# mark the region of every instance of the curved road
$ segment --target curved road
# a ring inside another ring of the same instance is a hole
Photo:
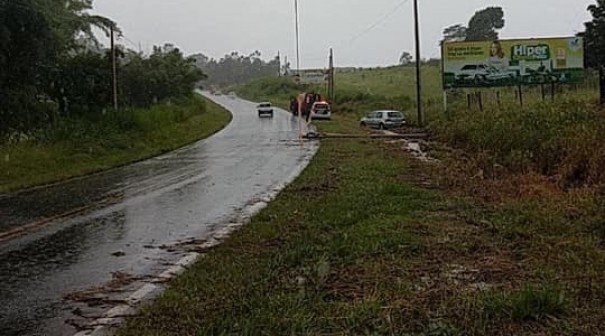
[[[69,335],[116,304],[125,289],[132,291],[148,276],[162,272],[187,252],[176,243],[207,238],[214,231],[226,226],[241,214],[246,207],[272,193],[296,172],[306,165],[318,147],[307,142],[303,147],[297,140],[299,124],[285,111],[277,110],[274,119],[259,119],[253,103],[226,96],[210,97],[232,112],[233,119],[230,125],[212,137],[166,155],[96,175],[22,193],[0,196],[0,335]],[[2,238],[2,234],[12,230],[16,234]],[[17,230],[29,226],[27,233]]]

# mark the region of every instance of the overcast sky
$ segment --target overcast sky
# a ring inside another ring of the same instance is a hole
[[[173,43],[187,54],[200,52],[217,59],[234,50],[247,54],[259,49],[265,59],[271,58],[279,51],[294,64],[296,54],[294,14],[294,0],[94,0],[95,12],[117,21],[126,38],[122,43],[136,50],[139,44],[146,52],[154,45],[162,45],[167,42]],[[334,47],[336,66],[370,66],[395,64],[403,51],[414,51],[413,0],[299,0],[301,47],[301,68],[325,67],[329,48]],[[561,36],[572,35],[583,29],[583,22],[591,18],[585,8],[596,0],[420,0],[422,53],[424,58],[438,57],[440,52],[437,46],[444,27],[459,23],[466,25],[476,10],[495,5],[504,7],[506,26],[501,32],[501,38]]]

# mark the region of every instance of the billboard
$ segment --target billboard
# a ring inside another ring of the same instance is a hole
[[[328,78],[326,70],[318,69],[311,69],[307,70],[301,70],[300,75],[296,74],[294,75],[294,79],[296,83],[303,84],[324,84]]]
[[[583,80],[584,72],[584,50],[583,39],[579,37],[518,39],[491,41],[461,42],[445,42],[442,47],[443,63],[443,84],[445,89],[469,87],[492,87],[526,85],[550,83],[576,83]]]

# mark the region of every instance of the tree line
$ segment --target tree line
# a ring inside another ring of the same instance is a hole
[[[115,22],[105,17],[89,14],[94,0],[0,0],[0,103],[0,138],[8,133],[21,132],[26,133],[53,122],[60,118],[93,117],[112,108],[112,58],[109,50],[101,45],[93,33],[94,26],[107,34],[112,29],[119,34],[119,28]],[[192,59],[185,58],[179,49],[156,47],[149,56],[119,47],[117,60],[120,106],[144,107],[170,99],[190,95],[198,82],[206,77]]]
[[[255,51],[247,55],[235,51],[224,56],[220,59],[211,58],[201,53],[190,56],[196,61],[196,65],[208,76],[202,85],[213,86],[221,86],[221,87],[248,82],[254,79],[270,76],[278,76],[281,72],[285,72],[289,69],[287,64],[280,70],[281,60],[277,56],[268,61],[262,60],[260,51]]]

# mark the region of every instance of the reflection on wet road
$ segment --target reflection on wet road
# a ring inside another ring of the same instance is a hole
[[[112,279],[112,271],[139,276],[159,273],[170,262],[178,259],[179,254],[158,247],[193,238],[202,238],[215,228],[226,224],[249,202],[266,194],[282,183],[312,156],[315,149],[311,143],[301,147],[295,140],[298,135],[298,123],[285,111],[278,112],[273,119],[258,119],[254,104],[232,97],[212,97],[234,114],[233,121],[227,128],[210,138],[169,154],[115,170],[53,186],[12,195],[0,196],[0,233],[38,223],[43,223],[27,234],[0,241],[0,335],[61,335],[73,333],[76,329],[64,322],[73,317],[74,305],[62,298],[67,294],[104,285]]]

